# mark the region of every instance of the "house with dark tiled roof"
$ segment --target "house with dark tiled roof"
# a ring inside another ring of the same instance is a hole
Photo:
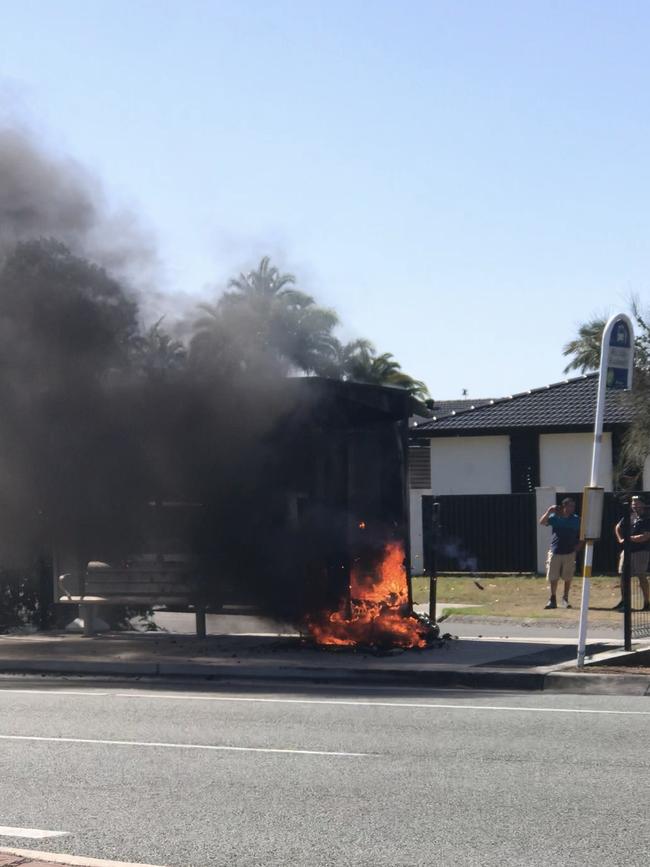
[[[585,375],[488,402],[473,402],[459,409],[432,415],[430,419],[419,421],[410,431],[410,471],[413,569],[418,569],[422,553],[421,496],[525,493],[542,489],[551,492],[581,490],[589,481],[598,380],[598,374]],[[606,397],[599,475],[600,484],[612,491],[614,468],[617,462],[623,435],[631,420],[632,412],[626,393],[610,390]],[[649,463],[644,471],[643,488],[650,488],[650,467]]]

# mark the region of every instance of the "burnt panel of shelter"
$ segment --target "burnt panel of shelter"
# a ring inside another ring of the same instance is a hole
[[[406,535],[407,522],[404,493],[405,467],[398,429],[409,411],[405,393],[391,394],[392,390],[324,380],[305,380],[291,385],[299,396],[290,411],[283,417],[265,443],[266,459],[262,477],[268,493],[260,496],[277,503],[277,519],[272,522],[263,516],[249,545],[265,552],[252,558],[265,578],[254,582],[262,606],[276,615],[295,620],[309,612],[335,608],[348,592],[352,563],[376,561],[388,541]]]
[[[381,397],[382,388],[359,394],[355,387],[338,383],[335,388],[319,393],[317,401],[306,401],[283,426],[275,441],[276,450],[284,456],[284,475],[280,482],[286,493],[288,505],[286,535],[291,538],[286,550],[291,551],[290,562],[285,561],[274,585],[284,587],[285,617],[300,612],[334,608],[347,593],[352,565],[362,563],[370,568],[381,556],[387,541],[404,539],[408,531],[404,491],[406,469],[399,431],[402,407],[387,406],[367,398]]]

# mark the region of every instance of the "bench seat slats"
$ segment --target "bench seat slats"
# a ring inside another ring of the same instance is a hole
[[[86,575],[96,577],[104,577],[108,578],[119,577],[127,578],[131,576],[140,576],[144,579],[161,574],[173,576],[185,576],[193,574],[192,571],[186,568],[172,569],[165,567],[159,567],[155,569],[141,569],[137,568],[127,569],[88,569]]]
[[[85,585],[85,592],[92,592],[109,593],[113,592],[126,593],[136,593],[175,592],[179,594],[196,592],[197,585],[193,583],[192,584],[169,581],[145,582],[139,581],[104,582],[95,580],[86,580]]]
[[[189,602],[187,596],[173,596],[165,595],[153,600],[150,596],[127,595],[119,596],[120,595],[108,596],[87,594],[82,596],[80,595],[62,596],[58,599],[58,603],[67,604],[117,605],[127,605],[148,607],[157,604],[164,604],[185,605]]]
[[[98,606],[120,605],[145,608],[161,606],[182,611],[194,611],[196,618],[196,632],[199,637],[206,636],[205,606],[201,601],[200,584],[197,574],[190,561],[180,562],[162,562],[152,560],[138,563],[126,568],[116,568],[96,560],[89,563],[83,576],[64,574],[59,577],[59,585],[61,592],[58,596],[58,603],[79,605],[81,616],[84,620],[84,635],[94,635],[94,622],[93,609]]]
[[[86,582],[100,583],[105,586],[110,586],[140,584],[144,586],[160,583],[176,583],[182,586],[190,586],[197,582],[193,576],[183,575],[171,575],[167,573],[159,573],[146,576],[135,574],[131,576],[110,576],[106,577],[99,575],[87,575]]]
[[[101,564],[89,564],[84,585],[84,594],[105,597],[122,596],[120,597],[145,596],[157,600],[162,597],[182,598],[186,600],[195,597],[198,591],[198,583],[195,575],[189,571],[187,565],[170,567],[168,564],[153,563],[117,569]]]

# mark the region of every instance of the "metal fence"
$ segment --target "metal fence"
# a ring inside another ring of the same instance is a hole
[[[630,550],[630,545],[625,543],[624,548],[622,586],[621,584],[624,619],[624,645],[626,650],[632,650],[632,638],[642,638],[650,636],[650,590],[647,571],[647,553],[645,567],[641,566]],[[631,533],[631,508],[626,504],[622,526],[622,536],[628,540]],[[638,572],[639,568],[645,568],[646,572]]]
[[[441,571],[535,572],[536,562],[535,494],[507,494],[503,495],[465,495],[427,496],[422,497],[424,546],[424,565],[427,570],[432,541],[433,511],[434,501],[440,504],[439,515],[439,528],[435,542],[437,568]]]
[[[631,576],[631,586],[630,591],[631,602],[630,629],[632,638],[639,638],[650,637],[650,612],[643,609],[645,601],[638,576]],[[646,582],[649,580],[646,575]]]
[[[433,551],[435,551],[436,567],[439,572],[535,572],[537,568],[536,529],[537,520],[535,494],[529,493],[496,495],[431,495],[422,497],[424,567],[428,572]],[[620,547],[614,535],[614,527],[623,518],[624,506],[622,498],[608,491],[604,499],[602,538],[594,545],[593,574],[617,575]],[[643,577],[632,576],[630,594],[631,605],[630,620],[632,638],[650,637],[650,611],[644,611]],[[558,502],[568,496],[575,498],[578,514],[581,508],[582,492],[558,494]],[[434,502],[438,504],[437,523],[434,528]],[[650,494],[642,493],[643,498],[650,504]],[[578,557],[578,570],[582,574],[582,561]]]

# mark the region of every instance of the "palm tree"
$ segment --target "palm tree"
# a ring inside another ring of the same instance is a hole
[[[161,325],[164,317],[162,317],[142,335],[133,341],[133,350],[136,366],[150,377],[159,378],[170,372],[178,372],[184,368],[188,352],[182,342],[174,338],[162,329]]]
[[[578,370],[582,373],[597,370],[600,364],[601,344],[602,336],[606,322],[601,318],[596,318],[582,324],[579,328],[577,338],[567,343],[562,350],[564,356],[572,356],[572,359],[564,369],[564,374],[573,370]]]
[[[193,357],[214,364],[224,364],[231,369],[263,375],[271,373],[285,375],[292,370],[322,374],[331,367],[337,343],[332,331],[339,322],[335,311],[319,307],[311,296],[294,288],[295,275],[280,272],[265,256],[257,268],[229,281],[227,292],[213,305],[199,305],[203,314],[196,322],[191,347]]]
[[[238,310],[233,308],[226,314],[219,304],[201,303],[198,308],[201,314],[194,324],[193,335],[190,342],[190,362],[195,369],[212,374],[217,373],[227,379],[245,373],[250,370],[253,357],[252,347],[259,347],[261,342],[259,333],[256,333],[245,308]]]
[[[416,398],[423,401],[429,397],[429,393],[425,383],[414,378],[402,371],[401,366],[391,353],[376,354],[375,346],[369,341],[361,339],[352,342],[341,348],[341,357],[343,361],[343,371],[344,378],[354,381],[364,382],[381,385],[388,385],[406,389]]]
[[[336,363],[338,367],[338,375],[343,378],[349,377],[352,368],[356,365],[359,371],[365,360],[375,353],[375,348],[371,341],[364,338],[359,338],[344,344],[339,343],[337,348],[336,359]]]
[[[220,303],[224,305],[246,303],[261,312],[268,312],[270,306],[276,301],[280,301],[287,307],[307,307],[315,303],[312,297],[298,290],[291,288],[296,282],[295,276],[289,273],[281,274],[276,267],[270,265],[270,256],[264,256],[257,267],[246,274],[240,273],[239,277],[230,279],[228,286],[235,291],[223,293]]]
[[[271,341],[290,362],[292,366],[305,373],[328,376],[332,375],[339,344],[333,333],[334,328],[338,325],[338,316],[333,310],[319,307],[315,303],[302,307],[278,307],[271,321]]]

